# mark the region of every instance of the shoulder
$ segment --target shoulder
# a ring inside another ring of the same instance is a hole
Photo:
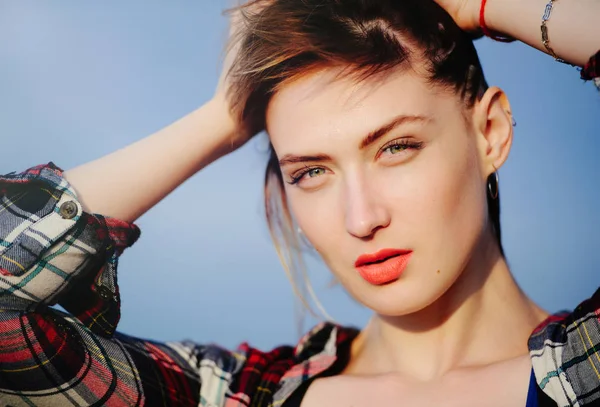
[[[600,402],[600,288],[594,295],[577,306],[573,312],[564,312],[551,316],[534,331],[529,341],[530,354],[537,381],[541,389],[560,405],[574,405],[587,404],[593,401]]]

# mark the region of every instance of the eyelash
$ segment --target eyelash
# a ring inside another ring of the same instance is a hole
[[[377,156],[378,158],[384,152],[388,149],[395,147],[399,147],[403,151],[409,149],[420,150],[423,146],[423,142],[417,142],[404,139],[394,140],[383,146],[378,153]],[[306,166],[305,168],[294,173],[289,177],[291,178],[288,184],[294,185],[301,181],[310,171],[317,169],[322,169],[322,167],[314,166],[316,167],[310,167]]]
[[[382,147],[379,152],[377,156],[378,157],[385,151],[393,147],[400,147],[402,151],[409,149],[420,150],[423,146],[423,142],[418,142],[407,139],[400,139],[391,141]]]
[[[290,176],[291,180],[287,184],[293,185],[297,184],[300,180],[312,170],[323,168],[321,167],[310,167],[306,166],[305,169],[298,171],[291,175]]]

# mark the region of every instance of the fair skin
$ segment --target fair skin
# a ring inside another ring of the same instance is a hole
[[[510,108],[503,92],[491,87],[473,109],[465,111],[457,96],[425,85],[417,74],[400,73],[381,79],[359,83],[348,80],[329,81],[333,68],[313,73],[283,87],[269,106],[267,122],[271,140],[280,159],[286,155],[329,155],[328,161],[304,164],[322,168],[294,185],[285,184],[294,216],[333,273],[353,297],[373,310],[375,315],[353,344],[351,362],[341,376],[317,380],[309,389],[302,406],[335,405],[389,405],[391,400],[408,405],[481,405],[480,399],[495,405],[524,405],[531,365],[527,353],[527,339],[533,329],[546,315],[519,290],[493,239],[486,216],[486,179],[508,156],[512,140]],[[248,140],[231,117],[224,92],[228,84],[224,76],[214,97],[202,107],[164,129],[120,151],[66,172],[65,177],[73,184],[86,210],[132,222],[198,171]],[[561,57],[581,66],[599,47],[600,29],[591,17],[600,14],[600,2],[592,0],[558,3],[550,23],[552,47]],[[539,48],[539,19],[546,0],[489,0],[485,16],[489,27]],[[356,256],[386,247],[412,249],[414,254],[402,278],[387,286],[371,286],[351,271]],[[465,30],[477,28],[479,1],[437,0]],[[365,135],[401,115],[420,115],[431,119],[402,124],[362,150],[359,146]],[[422,144],[419,148],[384,150],[385,143],[405,137]],[[303,166],[294,164],[282,168],[286,180]],[[170,166],[156,167],[156,162],[168,162]]]
[[[600,3],[596,0],[580,0],[576,2],[565,2],[559,1],[554,4],[553,11],[547,24],[549,32],[550,44],[558,56],[575,65],[582,66],[598,49],[598,40],[600,33],[596,18],[600,12]],[[547,0],[488,0],[485,10],[485,21],[490,30],[504,34],[521,41],[546,53],[546,49],[540,41],[540,22]],[[479,29],[479,16],[481,0],[436,0],[454,19],[460,27],[467,31],[473,31]]]
[[[230,115],[225,95],[226,81],[223,76],[213,98],[202,106],[173,124],[119,151],[78,167],[67,172],[67,176],[78,189],[84,205],[89,210],[129,221],[135,220],[198,171],[245,142],[247,136],[238,131]],[[600,46],[597,41],[600,36],[600,27],[592,17],[600,15],[600,3],[596,0],[582,0],[577,2],[562,2],[554,7],[562,9],[560,13],[554,13],[550,24],[552,45],[559,56],[574,64],[582,66]],[[489,0],[485,17],[491,29],[504,33],[544,51],[539,43],[539,19],[546,0]],[[437,0],[455,19],[463,29],[472,29],[478,25],[479,0]],[[164,161],[174,156],[178,157],[178,161],[168,168],[157,168],[155,163]],[[127,192],[129,198],[126,203],[118,197]],[[232,58],[227,58],[224,68],[225,73]],[[136,166],[132,165],[132,157],[136,158]]]
[[[392,400],[404,402],[422,400],[421,405],[437,405],[426,397],[437,397],[438,391],[463,406],[493,390],[512,395],[516,406],[525,397],[530,369],[527,354],[527,336],[548,315],[528,299],[517,287],[495,241],[487,219],[486,178],[506,161],[512,141],[512,128],[507,99],[499,88],[490,88],[474,109],[465,110],[462,100],[453,93],[428,86],[419,74],[400,73],[359,83],[351,79],[332,81],[338,70],[328,68],[287,85],[272,99],[267,115],[268,132],[278,157],[296,162],[282,165],[284,181],[303,176],[296,184],[286,184],[287,197],[298,224],[338,280],[355,299],[376,312],[353,345],[351,362],[341,376],[317,380],[310,388],[302,405],[315,406],[339,393],[345,395],[329,405],[361,405]],[[397,282],[381,286],[370,284],[357,274],[353,263],[358,256],[385,248],[413,249],[409,266]],[[365,136],[400,116],[416,116],[428,119],[401,123],[365,148],[360,147]],[[482,375],[491,379],[475,391],[465,393],[464,388]],[[491,386],[509,368],[516,382],[503,380],[497,391]],[[420,147],[401,149],[396,143],[407,141]],[[297,160],[301,157],[328,156],[326,160]],[[506,397],[490,399],[507,403]],[[373,387],[382,387],[382,393],[373,391]],[[423,392],[429,387],[436,392]]]

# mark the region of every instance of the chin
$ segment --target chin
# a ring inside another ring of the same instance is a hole
[[[387,284],[378,286],[371,285],[363,280],[353,281],[351,286],[346,286],[347,291],[356,301],[372,310],[377,314],[390,317],[399,317],[417,313],[426,309],[439,300],[451,287],[455,279],[444,279],[435,272],[433,276],[427,276],[422,273],[419,277],[406,275],[397,280]]]

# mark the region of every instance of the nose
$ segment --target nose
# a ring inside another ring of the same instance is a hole
[[[382,195],[381,190],[374,185],[362,180],[354,180],[351,184],[346,186],[345,197],[345,226],[348,233],[355,237],[362,239],[367,239],[372,238],[377,231],[388,226],[391,221],[390,213],[386,207]]]

